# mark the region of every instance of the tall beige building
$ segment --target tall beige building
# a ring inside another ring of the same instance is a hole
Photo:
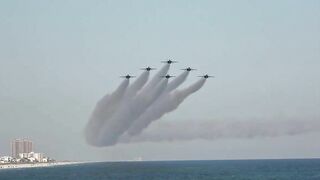
[[[29,153],[33,151],[33,142],[27,139],[16,139],[11,142],[12,157],[17,158],[19,157],[19,153]]]

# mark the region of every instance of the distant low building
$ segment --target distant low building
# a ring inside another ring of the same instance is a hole
[[[0,157],[0,163],[8,163],[12,161],[14,159],[10,156],[2,156],[4,157]]]
[[[46,163],[49,162],[49,158],[48,157],[44,157],[42,160],[42,162]]]
[[[43,154],[44,153],[39,153],[32,152],[28,153],[19,153],[19,156],[18,154],[19,159],[27,159],[31,162],[43,162],[44,157]]]

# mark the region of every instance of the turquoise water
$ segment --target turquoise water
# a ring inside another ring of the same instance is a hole
[[[146,162],[114,162],[92,163],[84,164],[42,168],[18,169],[0,170],[0,180],[46,180],[60,179],[67,180],[86,180],[109,179],[134,179],[138,180],[161,179],[175,179],[182,180],[193,179],[244,180],[262,180],[266,179],[281,180],[320,180],[320,159],[301,159],[299,160],[233,160],[211,161],[168,161]]]

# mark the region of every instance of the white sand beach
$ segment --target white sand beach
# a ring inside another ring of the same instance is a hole
[[[49,163],[38,163],[22,164],[0,164],[0,170],[6,169],[10,169],[25,168],[29,168],[44,167],[48,167],[57,166],[68,165],[84,163],[85,162],[51,162]]]

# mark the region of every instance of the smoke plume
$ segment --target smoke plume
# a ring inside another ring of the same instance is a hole
[[[247,138],[268,137],[291,136],[314,132],[320,132],[320,121],[316,119],[303,120],[291,119],[289,120],[282,120],[278,121],[272,120],[263,120],[229,121],[213,120],[209,121],[201,120],[190,120],[179,122],[159,122],[152,125],[147,130],[136,136],[122,136],[120,141],[123,143],[136,142],[140,142],[181,141],[191,140],[195,139],[212,140],[224,138]]]
[[[129,83],[129,79],[125,79],[114,92],[106,95],[98,101],[92,113],[85,130],[86,139],[89,144],[97,147],[110,146],[120,143],[142,142],[149,141],[155,142],[162,141],[180,141],[196,139],[214,140],[220,138],[240,138],[271,137],[301,134],[311,132],[320,132],[320,122],[315,119],[307,120],[262,121],[256,120],[240,121],[236,122],[232,121],[199,121],[167,122],[155,122],[166,114],[171,112],[178,108],[181,103],[188,97],[203,87],[207,78],[202,78],[182,90],[177,89],[188,77],[189,71],[184,72],[169,82],[168,78],[160,78],[169,72],[169,64],[165,64],[149,81],[150,71],[144,71],[133,83]]]
[[[201,79],[189,87],[181,91],[177,90],[173,92],[168,91],[151,106],[147,109],[146,113],[142,114],[139,119],[134,122],[132,126],[128,129],[128,133],[131,135],[136,135],[140,133],[146,128],[154,121],[160,118],[167,113],[168,113],[176,109],[184,100],[186,98],[191,94],[195,92],[201,88],[205,82],[205,79]]]
[[[129,84],[129,80],[124,80],[116,90],[116,91],[109,95],[109,94],[105,95],[102,99],[98,101],[94,110],[90,118],[85,130],[86,138],[87,142],[88,142],[93,145],[96,145],[96,132],[99,132],[101,129],[101,125],[110,119],[115,112],[117,110]]]
[[[119,138],[122,136],[133,136],[140,133],[150,124],[154,121],[160,118],[165,114],[174,110],[182,103],[184,99],[202,87],[205,82],[205,78],[200,80],[186,89],[180,90],[175,89],[185,81],[189,73],[187,70],[174,79],[169,83],[167,78],[161,78],[165,76],[169,70],[170,65],[166,63],[148,83],[148,80],[150,75],[149,71],[143,72],[133,83],[129,83],[129,79],[125,79],[113,93],[105,95],[101,100],[99,100],[90,118],[85,130],[86,139],[89,144],[100,147],[114,145],[119,142]]]

